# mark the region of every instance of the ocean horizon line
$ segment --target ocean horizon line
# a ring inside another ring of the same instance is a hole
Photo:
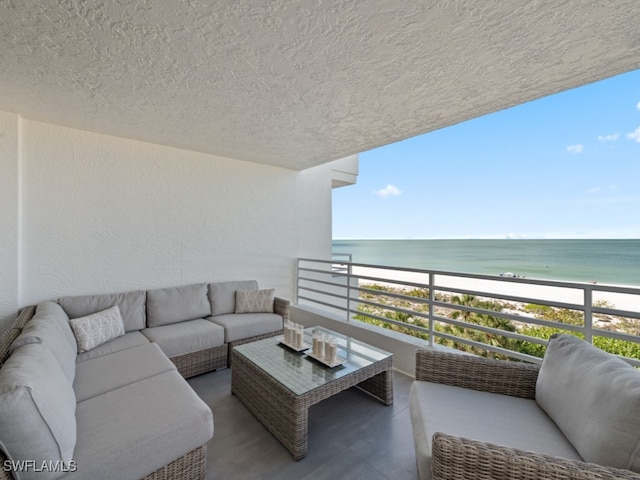
[[[392,241],[413,240],[421,241],[438,240],[554,240],[552,241],[561,240],[579,241],[582,240],[640,240],[640,236],[636,237],[568,237],[561,236],[555,237],[539,236],[541,237],[531,236],[496,237],[492,236],[461,236],[459,237],[401,237],[383,237],[369,238],[363,237],[359,238],[351,237],[334,237],[331,241],[384,241],[388,240]]]
[[[509,272],[521,277],[545,280],[573,281],[617,285],[640,285],[640,239],[341,239],[332,239],[332,250],[333,254],[350,254],[353,263],[413,268],[426,270],[487,275],[498,275]]]

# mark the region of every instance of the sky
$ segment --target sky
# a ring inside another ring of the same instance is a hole
[[[640,70],[638,70],[511,108],[393,144],[360,153],[359,174],[356,185],[333,189],[333,239],[532,238],[640,238]]]

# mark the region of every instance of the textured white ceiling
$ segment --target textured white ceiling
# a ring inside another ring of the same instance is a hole
[[[640,2],[636,0],[597,1],[575,0],[449,0],[445,1],[379,0],[324,1],[320,0],[114,0],[0,0],[0,109],[15,112],[29,118],[113,135],[295,169],[303,169],[640,67]]]

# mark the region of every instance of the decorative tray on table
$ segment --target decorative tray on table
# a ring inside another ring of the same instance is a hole
[[[336,358],[334,362],[328,362],[327,359],[315,356],[313,353],[307,353],[306,356],[331,368],[333,368],[341,365],[346,362],[346,359],[342,357],[338,356]]]
[[[279,341],[280,344],[296,352],[304,352],[310,348],[310,345],[303,343],[302,347],[298,348],[286,342],[283,339]]]

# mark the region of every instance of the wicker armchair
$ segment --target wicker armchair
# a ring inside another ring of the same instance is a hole
[[[640,474],[628,471],[531,452],[459,437],[438,431],[432,438],[432,467],[431,472],[433,480],[506,479],[550,479],[554,480],[567,479],[640,479]],[[416,380],[455,386],[506,395],[531,399],[535,398],[535,389],[539,366],[530,364],[490,359],[420,348],[416,353]]]

